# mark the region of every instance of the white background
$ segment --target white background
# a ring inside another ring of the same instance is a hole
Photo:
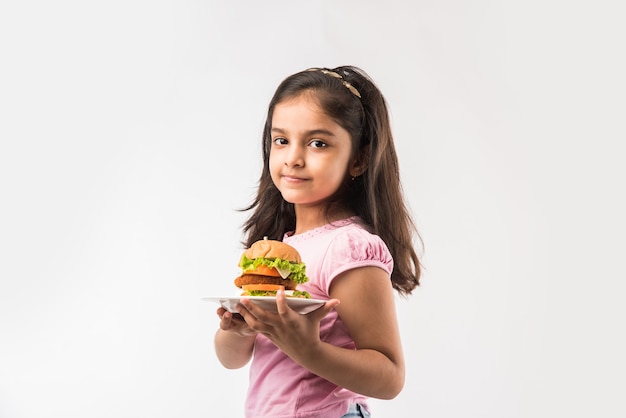
[[[375,417],[540,417],[573,416],[623,417],[626,368],[624,318],[625,152],[624,26],[619,1],[303,1],[120,1],[96,2],[62,1],[6,1],[0,7],[0,417],[204,417],[241,416],[248,370],[226,371],[216,361],[211,341],[217,325],[216,306],[199,299],[204,296],[231,293],[240,250],[242,214],[236,211],[252,199],[260,167],[260,137],[267,104],[276,86],[286,75],[313,66],[358,65],[373,77],[389,101],[405,191],[425,243],[423,284],[409,299],[397,299],[408,369],[405,390],[393,401],[372,401]]]

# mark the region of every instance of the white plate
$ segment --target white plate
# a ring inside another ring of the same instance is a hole
[[[236,306],[241,299],[247,299],[252,301],[264,309],[270,311],[277,312],[276,301],[276,297],[272,296],[247,296],[245,297],[235,296],[233,297],[206,297],[201,300],[219,303],[223,307],[229,311],[234,313],[238,313]],[[292,309],[301,314],[306,314],[322,306],[327,301],[323,300],[306,298],[287,298],[288,306]]]

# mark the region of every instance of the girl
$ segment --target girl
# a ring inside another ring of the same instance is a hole
[[[420,266],[413,244],[415,229],[402,197],[398,166],[385,100],[378,89],[363,71],[354,67],[345,66],[333,69],[311,69],[294,74],[280,84],[270,103],[263,136],[263,168],[256,198],[247,210],[254,210],[244,226],[247,247],[264,237],[282,240],[298,250],[307,266],[308,282],[297,287],[317,299],[328,299],[324,306],[306,315],[300,315],[289,308],[283,291],[276,298],[278,313],[267,312],[248,300],[242,300],[238,307],[240,317],[219,308],[220,325],[215,338],[216,354],[226,368],[241,368],[252,358],[249,389],[245,407],[246,417],[342,417],[369,416],[367,397],[392,399],[400,392],[404,384],[404,362],[395,309],[393,289],[406,296],[419,284]]]

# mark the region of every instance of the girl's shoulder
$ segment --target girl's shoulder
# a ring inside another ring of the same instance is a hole
[[[337,229],[328,244],[327,253],[338,255],[345,260],[356,261],[377,260],[384,263],[391,262],[392,257],[388,248],[384,241],[377,235],[372,233],[366,225],[358,222],[354,222]]]
[[[369,228],[358,218],[354,217],[323,226],[302,234],[285,237],[285,241],[297,249],[307,264],[307,271],[315,284],[310,283],[303,287],[315,293],[328,294],[331,282],[341,273],[351,269],[362,267],[379,267],[391,275],[394,265],[392,255],[383,241],[380,237],[370,232]]]
[[[334,222],[295,236],[285,237],[285,241],[308,254],[315,253],[321,256],[327,262],[336,262],[340,264],[374,262],[391,267],[393,262],[391,254],[385,242],[377,235],[372,233],[369,227],[357,216]]]

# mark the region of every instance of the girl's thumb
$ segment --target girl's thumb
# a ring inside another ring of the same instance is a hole
[[[339,299],[332,299],[327,301],[324,305],[310,313],[309,316],[312,319],[319,321],[323,318],[336,307],[340,303]]]

